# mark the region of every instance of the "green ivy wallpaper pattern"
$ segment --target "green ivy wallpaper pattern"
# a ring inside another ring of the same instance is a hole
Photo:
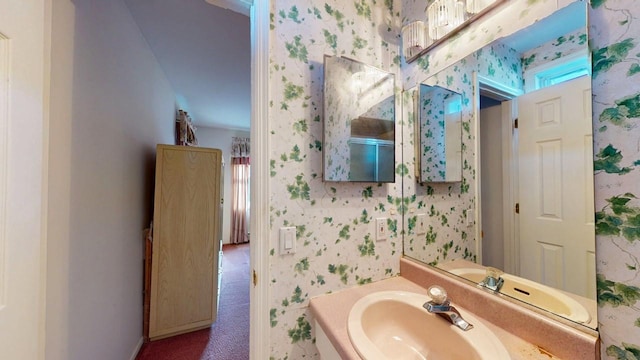
[[[310,296],[390,276],[396,273],[400,254],[398,214],[406,205],[400,195],[399,185],[329,184],[320,183],[322,138],[320,82],[321,78],[320,59],[323,53],[348,55],[397,73],[401,61],[398,50],[396,22],[408,23],[423,10],[416,0],[402,0],[402,15],[398,2],[325,2],[309,1],[272,1],[270,94],[271,158],[271,279],[272,359],[316,358],[316,352],[307,305]],[[603,358],[620,359],[640,359],[640,263],[640,243],[636,234],[640,209],[640,152],[637,145],[640,141],[638,129],[640,83],[635,78],[640,71],[638,39],[640,11],[633,0],[591,0],[590,35],[594,68],[593,91],[594,101],[598,284],[600,331],[603,342]],[[410,65],[402,65],[404,88],[411,88],[428,76],[460,60],[458,55],[470,52],[457,37],[453,46],[442,47]],[[286,257],[277,256],[277,229],[283,225],[296,225],[298,230],[298,254]],[[546,11],[553,11],[554,0],[517,1],[527,6],[518,14],[521,21],[503,22],[526,26]],[[389,217],[390,242],[377,243],[372,240],[371,221],[381,214]],[[486,40],[477,50],[496,37],[496,33],[507,34],[504,26],[478,31]],[[397,166],[398,176],[411,173],[405,162]],[[389,29],[387,33],[372,34],[378,26]],[[411,127],[412,116],[408,116],[402,126]],[[411,96],[407,91],[402,97],[405,104]]]
[[[477,51],[426,80],[427,85],[437,85],[462,94],[462,171],[463,181],[456,183],[434,183],[418,184],[415,177],[416,153],[414,143],[416,113],[414,114],[413,93],[417,89],[412,89],[403,98],[404,123],[403,128],[405,142],[403,148],[403,165],[407,170],[403,179],[404,201],[408,210],[404,233],[404,255],[434,265],[442,262],[461,258],[475,261],[476,253],[475,226],[467,226],[466,221],[467,210],[475,208],[476,187],[475,150],[476,145],[474,117],[474,95],[472,77],[474,71],[485,77],[516,89],[522,89],[522,71],[520,55],[503,44],[491,44]],[[418,235],[414,229],[418,214],[426,214],[428,219],[427,233]]]
[[[271,175],[270,184],[271,249],[270,264],[271,330],[270,339],[272,359],[317,359],[312,318],[308,309],[308,302],[311,297],[398,275],[402,249],[400,232],[401,178],[397,174],[395,184],[322,182],[323,96],[323,59],[325,54],[349,57],[389,72],[399,74],[399,29],[400,3],[396,1],[357,0],[353,1],[331,0],[272,0],[271,5],[270,59],[270,107],[269,111]],[[297,232],[296,254],[282,256],[278,252],[278,228],[295,225]],[[375,242],[374,222],[379,217],[387,218],[389,240]],[[401,143],[401,132],[396,130],[396,143]],[[396,148],[396,159],[401,160],[400,146]],[[400,86],[395,91],[400,95]]]
[[[526,77],[527,70],[549,63],[572,54],[580,52],[587,49],[587,35],[585,29],[580,29],[564,35],[560,36],[556,39],[525,52],[522,54],[523,68]]]
[[[640,198],[640,145],[640,44],[640,8],[635,0],[592,0],[589,18],[590,25],[589,32],[593,71],[592,82],[594,127],[596,228],[598,312],[599,326],[602,342],[602,359],[640,359]]]
[[[461,173],[460,168],[455,166],[458,162],[452,161],[451,152],[459,150],[450,145],[452,136],[461,137],[461,129],[454,129],[453,122],[450,118],[448,124],[446,118],[448,109],[444,102],[454,98],[461,99],[460,95],[452,93],[444,87],[420,85],[419,112],[418,110],[420,131],[418,135],[420,139],[418,147],[420,155],[416,157],[416,162],[420,161],[420,171],[421,175],[416,177],[429,182],[438,181],[443,182],[452,172]],[[455,135],[452,130],[456,130]]]

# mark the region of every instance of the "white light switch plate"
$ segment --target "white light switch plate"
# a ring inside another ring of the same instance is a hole
[[[279,233],[280,255],[293,254],[296,250],[296,227],[281,227]]]
[[[388,235],[387,222],[387,218],[377,218],[375,222],[376,228],[376,241],[382,241],[387,239]]]

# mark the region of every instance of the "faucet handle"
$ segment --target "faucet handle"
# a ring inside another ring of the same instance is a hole
[[[432,300],[432,303],[436,305],[440,305],[444,304],[447,300],[447,293],[445,289],[440,286],[436,285],[434,285],[428,288],[428,294]]]

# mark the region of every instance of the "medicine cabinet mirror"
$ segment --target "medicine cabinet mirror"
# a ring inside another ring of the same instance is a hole
[[[393,74],[345,57],[324,56],[324,139],[323,148],[324,180],[336,182],[395,182],[395,80]]]

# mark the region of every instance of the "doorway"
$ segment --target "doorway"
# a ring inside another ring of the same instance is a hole
[[[484,265],[501,269],[505,269],[504,252],[504,222],[509,220],[504,218],[503,213],[504,199],[506,195],[503,191],[504,187],[503,180],[503,165],[502,157],[503,147],[509,144],[503,144],[501,130],[502,102],[491,97],[480,95],[480,141],[481,185],[480,192],[482,201],[480,205],[482,217],[481,229],[482,233],[482,261]]]
[[[477,125],[478,129],[477,137],[479,141],[476,148],[478,159],[477,163],[478,173],[478,224],[476,238],[480,240],[477,248],[478,258],[483,265],[495,267],[509,273],[518,274],[518,258],[517,224],[512,207],[517,196],[517,134],[514,130],[514,120],[517,116],[517,104],[513,99],[522,94],[522,90],[505,86],[490,79],[477,75],[478,103]]]
[[[251,21],[247,11],[230,11],[227,6],[228,1],[215,1],[190,0],[179,4],[175,2],[143,2],[127,0],[125,4],[141,32],[173,87],[176,94],[176,106],[188,112],[194,120],[199,146],[222,149],[225,165],[224,175],[223,234],[215,240],[222,238],[224,243],[229,243],[232,215],[232,174],[234,166],[231,155],[232,138],[250,138],[251,100],[251,40],[250,35]],[[234,262],[226,257],[226,247],[221,247],[220,263],[224,266]],[[221,297],[226,288],[229,272],[220,275]],[[250,276],[250,265],[248,261],[244,265],[247,280]],[[238,233],[250,234],[249,228],[243,228]],[[163,23],[180,24],[179,26],[158,26]],[[221,30],[233,28],[232,32]],[[248,339],[244,347],[249,348]],[[247,236],[239,242],[248,240]]]

